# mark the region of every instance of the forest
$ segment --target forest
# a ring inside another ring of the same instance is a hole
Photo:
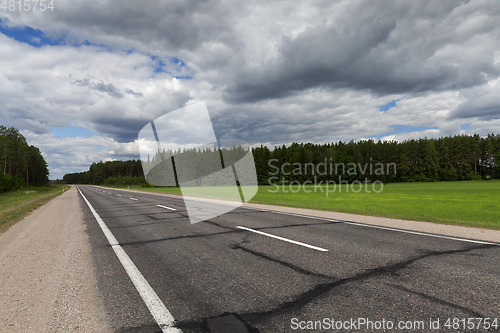
[[[407,140],[402,142],[366,140],[323,144],[303,143],[294,143],[289,146],[278,146],[273,149],[263,146],[252,149],[259,186],[284,181],[293,182],[338,180],[340,176],[344,182],[356,181],[413,182],[453,181],[467,180],[500,179],[500,152],[500,134],[493,134],[483,137],[476,134],[444,137],[436,139],[426,138]],[[140,160],[113,161],[93,163],[87,172],[68,174],[62,179],[67,183],[118,185],[147,185]],[[204,163],[213,167],[213,159],[224,154],[217,152],[186,150],[181,155],[191,156],[192,161],[197,154]],[[162,152],[167,158],[153,157],[148,163],[155,164],[155,160],[169,162],[174,152]],[[190,168],[194,169],[196,165],[186,162],[183,169]],[[235,147],[236,156],[242,156],[240,147]],[[173,186],[178,184],[177,176],[175,182],[167,184]]]
[[[49,175],[48,166],[39,148],[28,144],[24,136],[14,127],[8,128],[0,124],[0,192],[4,192],[31,186],[42,186],[47,184]]]
[[[72,173],[64,175],[63,182],[67,184],[85,184],[108,185],[120,185],[124,186],[131,185],[138,185],[147,184],[144,178],[141,161],[139,160],[116,161],[112,161],[92,163],[88,171],[77,173]]]
[[[500,164],[494,161],[500,161],[500,134],[491,134],[485,137],[476,136],[460,135],[452,137],[414,139],[401,142],[365,140],[324,144],[314,144],[310,143],[302,144],[295,143],[289,146],[276,147],[271,151],[266,147],[262,146],[253,150],[259,184],[269,184],[270,175],[280,180],[284,179],[289,182],[296,180],[301,182],[314,180],[315,175],[318,180],[337,180],[340,175],[343,181],[372,181],[379,180],[386,183],[393,182],[420,182],[472,180],[500,178]],[[328,171],[325,175],[318,173],[304,172],[304,166],[300,174],[293,174],[294,169],[293,165],[298,163],[302,166],[312,163],[316,168],[319,164],[324,164],[326,159]],[[377,172],[377,165],[384,165],[384,173]],[[290,163],[289,169],[281,167],[286,163]],[[335,165],[345,166],[345,171],[342,167],[336,170]],[[366,172],[372,165],[374,172]],[[330,165],[334,165],[333,172],[330,172]],[[386,172],[388,166],[395,166],[389,168],[390,172]]]

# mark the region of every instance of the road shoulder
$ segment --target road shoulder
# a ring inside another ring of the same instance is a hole
[[[12,227],[0,236],[0,280],[2,284],[0,291],[0,331],[5,332],[109,332],[105,315],[97,287],[97,281],[92,261],[90,248],[76,187],[72,186],[70,190],[41,207]]]

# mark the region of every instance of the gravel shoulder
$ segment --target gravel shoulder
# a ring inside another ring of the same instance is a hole
[[[97,281],[91,256],[91,251],[76,188],[72,186],[70,190],[52,200],[12,227],[0,236],[0,332],[110,332],[101,299],[99,297]]]

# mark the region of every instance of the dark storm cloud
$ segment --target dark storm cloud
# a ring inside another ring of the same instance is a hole
[[[116,117],[114,115],[118,113],[110,110],[110,112],[97,117],[93,119],[94,125],[97,131],[105,134],[109,137],[113,138],[116,142],[132,142],[137,139],[137,135],[139,132],[150,120],[139,120],[136,118],[131,118],[125,117],[121,115]]]
[[[336,13],[333,21],[319,22],[309,27],[295,37],[284,36],[277,46],[277,55],[275,59],[257,68],[236,71],[230,75],[224,96],[226,100],[233,103],[250,102],[283,97],[307,89],[320,86],[332,88],[347,87],[360,90],[366,89],[379,95],[461,89],[482,84],[500,75],[500,67],[493,62],[494,51],[499,48],[495,40],[499,35],[500,6],[496,2],[420,1],[415,2],[359,1],[350,2],[340,15]],[[332,14],[326,11],[325,18]]]
[[[492,95],[484,96],[484,98],[474,99],[469,100],[459,105],[455,111],[452,115],[452,119],[458,119],[477,118],[483,120],[489,120],[496,119],[500,118],[500,97]]]
[[[261,105],[257,110],[252,106],[247,104],[233,105],[219,112],[211,117],[214,130],[218,138],[225,139],[241,139],[253,144],[265,142],[275,143],[300,142],[312,141],[317,142],[330,139],[335,135],[341,135],[348,131],[348,125],[358,121],[358,117],[352,117],[339,108],[341,106],[334,101],[326,105],[320,101],[310,102],[311,105],[299,104],[297,99],[290,98],[286,100],[286,105],[295,105],[285,110],[281,103],[274,101]],[[318,99],[322,98],[321,93],[317,93]]]
[[[56,20],[67,25],[72,28],[95,35],[117,37],[122,37],[127,40],[135,40],[147,45],[160,45],[170,51],[176,51],[180,49],[196,49],[205,41],[216,39],[224,39],[225,33],[229,31],[232,26],[227,21],[233,16],[228,13],[238,5],[229,6],[219,1],[166,1],[140,2],[132,0],[122,0],[120,1],[96,1],[91,4],[87,1],[72,1],[60,7],[58,11],[53,14]]]

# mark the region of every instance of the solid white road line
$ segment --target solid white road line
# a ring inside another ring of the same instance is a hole
[[[385,230],[396,231],[405,233],[432,237],[452,240],[464,242],[480,244],[487,245],[497,245],[498,247],[498,244],[494,243],[476,240],[460,238],[457,237],[440,235],[426,233],[408,230],[405,230],[387,227],[368,225],[360,223],[343,221],[339,221],[342,222],[342,223],[373,228]]]
[[[115,237],[87,199],[78,187],[78,191],[79,191],[101,228],[109,243],[112,247],[119,260],[139,293],[146,304],[163,333],[183,333],[180,329],[174,327],[174,319],[172,315],[141,273],[130,258],[119,244]]]
[[[285,238],[266,233],[245,227],[237,226],[238,229],[241,229],[256,233],[277,239],[287,242],[303,246],[309,248],[324,252],[330,251],[329,250],[322,248],[303,243]]]
[[[134,200],[136,200],[137,202],[138,199],[130,197],[132,198],[129,199]]]
[[[248,209],[266,212],[270,212],[285,215],[300,217],[319,220],[335,222],[352,225],[385,230],[418,235],[446,239],[464,242],[480,244],[487,245],[494,245],[498,246],[500,244],[495,243],[477,240],[461,238],[457,237],[440,235],[422,232],[400,229],[388,227],[374,225],[354,222],[325,218],[305,215],[283,212],[271,210],[258,209],[254,208],[246,207],[242,208]]]
[[[158,204],[157,206],[163,208],[175,211],[176,209],[161,205]]]

